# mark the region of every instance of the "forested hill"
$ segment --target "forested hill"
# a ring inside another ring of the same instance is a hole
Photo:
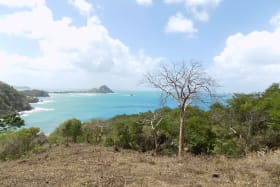
[[[11,113],[25,110],[29,110],[32,108],[28,102],[28,100],[26,96],[19,92],[11,86],[0,81],[0,116]]]

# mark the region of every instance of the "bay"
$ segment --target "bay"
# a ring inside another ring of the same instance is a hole
[[[76,118],[84,122],[93,119],[107,119],[120,114],[136,114],[141,112],[152,111],[162,106],[160,100],[160,93],[151,91],[120,91],[120,92],[109,94],[99,94],[77,93],[50,94],[50,97],[44,98],[39,98],[41,102],[32,104],[33,110],[22,112],[21,115],[25,122],[25,127],[39,127],[44,133],[48,134],[52,132],[64,121],[71,118]],[[168,101],[166,105],[173,108],[177,106],[173,101]]]
[[[84,122],[94,119],[106,119],[123,114],[137,114],[141,112],[151,111],[163,107],[161,103],[160,96],[161,96],[160,92],[152,91],[120,91],[115,93],[109,94],[74,93],[68,93],[50,94],[50,97],[40,98],[40,102],[31,104],[34,110],[21,112],[21,116],[25,121],[25,127],[39,127],[44,133],[49,134],[55,130],[61,123],[68,119],[76,118]],[[196,102],[192,103],[204,110],[208,110],[210,105]],[[177,107],[176,103],[171,99],[166,102],[165,106],[173,108]],[[217,100],[223,101],[231,96],[223,97]]]

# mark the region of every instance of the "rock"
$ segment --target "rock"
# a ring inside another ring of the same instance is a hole
[[[212,177],[215,178],[219,178],[219,174],[212,174]]]
[[[91,93],[114,93],[108,86],[104,85],[103,85],[98,88],[94,88],[88,91]]]

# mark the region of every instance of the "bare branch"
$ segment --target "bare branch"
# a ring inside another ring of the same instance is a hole
[[[173,98],[177,103],[179,107],[180,113],[180,126],[179,149],[179,155],[182,155],[182,151],[184,150],[184,121],[185,111],[187,107],[194,102],[192,101],[207,102],[206,94],[212,97],[212,90],[216,85],[215,81],[209,76],[203,68],[201,64],[195,61],[192,61],[188,64],[184,61],[180,63],[162,64],[158,72],[155,72],[146,74],[146,79],[149,84],[155,88],[159,89],[164,93],[165,99],[169,96]]]

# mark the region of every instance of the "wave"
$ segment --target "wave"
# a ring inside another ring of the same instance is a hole
[[[29,115],[33,113],[42,112],[52,111],[55,109],[53,108],[47,108],[37,107],[29,111],[25,111],[19,112],[20,116],[23,117],[29,116]]]
[[[122,96],[127,96],[132,97],[137,95],[134,94],[126,94]]]
[[[71,97],[78,97],[91,96],[95,96],[98,94],[94,93],[67,93],[67,95],[69,95]]]
[[[152,105],[115,105],[117,106],[112,106],[112,108],[128,108],[126,109],[131,108],[150,108],[154,106]]]
[[[48,103],[53,103],[55,101],[53,100],[42,100],[40,101],[36,104],[40,104],[40,105]]]

